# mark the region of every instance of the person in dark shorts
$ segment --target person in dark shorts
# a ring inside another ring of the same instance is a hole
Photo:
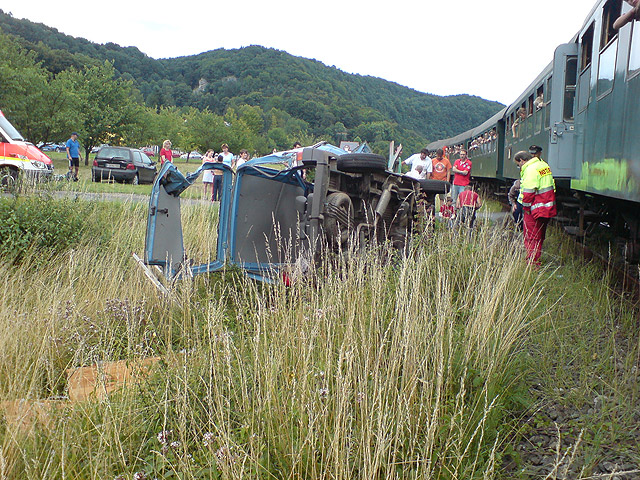
[[[67,157],[69,161],[69,173],[73,175],[73,180],[78,181],[79,164],[81,159],[80,154],[80,145],[78,139],[78,132],[72,132],[70,139],[66,143],[66,147]]]

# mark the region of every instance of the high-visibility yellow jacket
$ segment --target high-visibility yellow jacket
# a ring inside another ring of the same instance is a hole
[[[521,168],[521,177],[519,201],[523,207],[523,213],[530,214],[535,218],[551,218],[557,215],[555,192],[555,184],[551,170],[548,164],[541,159],[535,157],[525,163]]]

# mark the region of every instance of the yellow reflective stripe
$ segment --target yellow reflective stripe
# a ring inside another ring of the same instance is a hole
[[[552,185],[547,187],[541,188],[538,191],[538,193],[546,193],[544,192],[555,190],[554,186]]]
[[[552,202],[542,203],[538,203],[531,205],[531,210],[533,210],[539,208],[547,207],[551,207],[555,205],[555,203],[553,200]]]
[[[536,189],[534,188],[521,188],[521,191],[527,193],[535,193]]]

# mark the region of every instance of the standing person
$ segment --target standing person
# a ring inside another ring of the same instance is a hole
[[[467,158],[467,152],[464,148],[460,150],[459,158],[454,163],[452,170],[454,174],[454,177],[452,189],[452,195],[453,201],[457,206],[457,198],[458,196],[470,182],[472,164],[471,160]]]
[[[171,149],[171,145],[172,147],[171,141],[167,139],[163,143],[163,147],[160,151],[160,157],[161,165],[164,165],[165,162],[172,162],[173,160],[173,155]]]
[[[518,201],[520,190],[520,179],[516,179],[510,189],[508,193],[508,200],[511,207],[511,211],[514,222],[517,230],[522,231],[522,205]]]
[[[221,199],[223,182],[223,178],[224,172],[218,169],[213,169],[213,187],[211,201],[217,201]],[[222,154],[217,156],[215,161],[219,163],[224,163],[224,158]]]
[[[449,182],[452,167],[449,160],[444,155],[444,149],[437,149],[436,153],[436,157],[432,159],[433,172],[432,173],[431,178],[435,180],[444,181]],[[445,204],[445,194],[440,194],[436,196],[436,210],[439,210],[440,206]]]
[[[220,155],[222,155],[223,159],[223,163],[227,165],[232,168],[236,168],[235,167],[234,155],[229,151],[229,146],[225,143],[224,142],[221,146],[221,151]]]
[[[432,159],[432,172],[431,179],[450,182],[450,175],[452,167],[449,160],[444,156],[444,150],[439,148],[436,152],[436,157]]]
[[[203,173],[203,183],[204,189],[203,194],[203,198],[208,198],[207,193],[211,186],[211,195],[213,195],[213,189],[214,175],[213,170],[205,170]],[[204,155],[202,160],[202,164],[215,162],[214,151],[210,148]]]
[[[551,170],[547,163],[525,151],[520,151],[514,157],[514,162],[519,166],[521,171],[520,192],[518,200],[522,204],[523,210],[524,243],[527,253],[527,262],[536,267],[541,266],[539,261],[549,219],[557,215],[555,192],[555,184]]]
[[[80,154],[80,145],[78,139],[78,132],[73,132],[70,137],[66,143],[66,149],[67,157],[69,161],[69,172],[73,174],[73,180],[78,182],[79,164],[81,159]]]
[[[238,159],[236,161],[236,168],[240,167],[243,164],[249,159],[249,155],[248,150],[244,149],[241,149],[240,152]]]
[[[472,189],[471,185],[466,185],[463,191],[457,196],[456,207],[458,211],[458,222],[469,228],[473,228],[476,216],[476,210],[482,206],[482,202],[478,194],[474,191]]]
[[[417,165],[422,165],[423,169],[422,173],[423,177],[421,178],[429,179],[431,178],[432,166],[432,162],[430,158],[428,149],[425,148],[419,153],[414,154],[402,162],[405,164],[411,166],[411,170],[416,170]]]
[[[537,145],[531,145],[528,150],[528,151],[532,156],[542,160],[541,155],[542,151],[543,151],[542,147],[541,147]]]

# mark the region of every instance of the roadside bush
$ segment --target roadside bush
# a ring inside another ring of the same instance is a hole
[[[85,220],[94,209],[90,203],[71,200],[56,200],[49,197],[30,197],[22,198],[0,199],[0,258],[15,264],[22,262],[29,252],[33,252],[33,259],[36,264],[40,261],[48,259],[54,254],[62,252],[79,244],[84,236],[89,233],[99,237],[97,226]]]

